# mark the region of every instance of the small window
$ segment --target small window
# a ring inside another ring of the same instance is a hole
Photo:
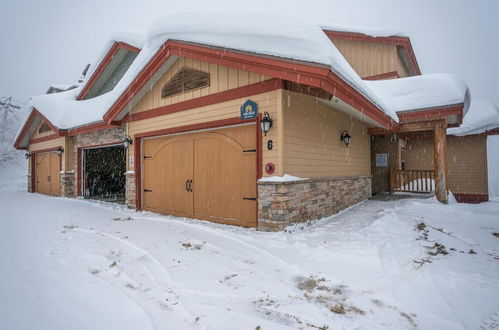
[[[196,89],[204,87],[209,86],[209,73],[204,72],[189,68],[182,68],[178,73],[174,75],[168,83],[163,87],[162,92],[162,98],[166,97]]]
[[[39,135],[40,134],[51,131],[51,129],[47,124],[43,123],[39,129],[38,133],[39,131]]]

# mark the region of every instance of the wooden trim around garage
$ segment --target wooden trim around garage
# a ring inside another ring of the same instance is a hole
[[[44,149],[39,150],[31,151],[31,174],[30,172],[31,178],[31,192],[34,193],[36,192],[36,155],[42,153],[53,152],[64,146],[60,146]],[[59,157],[59,170],[58,172],[62,171],[62,155],[58,155]]]
[[[124,49],[132,52],[139,53],[140,49],[123,42],[114,42],[113,44],[97,67],[88,81],[85,86],[79,94],[76,99],[79,100],[83,99],[88,93],[97,80],[116,54],[120,49]]]
[[[142,141],[144,138],[157,137],[174,134],[191,132],[195,133],[195,131],[214,128],[223,128],[241,124],[252,123],[256,123],[257,137],[257,158],[257,182],[261,175],[262,150],[261,143],[261,130],[260,125],[261,113],[254,119],[246,120],[242,120],[238,117],[196,124],[182,126],[137,134],[134,137],[134,156],[135,160],[134,164],[136,196],[136,210],[138,211],[142,210],[142,173]],[[257,203],[257,213],[258,211],[258,201]]]
[[[400,77],[397,71],[390,71],[392,72],[388,72],[380,74],[370,76],[361,78],[364,80],[379,80],[395,78],[400,78]]]
[[[499,129],[494,129],[496,130],[492,130],[485,132],[485,135],[499,135]]]
[[[219,103],[245,97],[272,91],[283,88],[283,81],[279,79],[271,79],[265,81],[252,84],[205,96],[199,97],[194,99],[160,107],[154,109],[125,116],[121,122],[119,123],[136,121],[173,113],[192,109],[213,104]]]
[[[113,123],[115,122],[108,124],[107,122],[101,121],[103,122],[100,122],[88,125],[70,129],[66,131],[65,130],[65,135],[72,136],[89,133],[96,131],[112,128],[120,126],[120,124],[118,123]]]
[[[490,199],[488,194],[453,194],[456,199],[459,203],[465,203],[476,204],[484,202],[486,202]]]

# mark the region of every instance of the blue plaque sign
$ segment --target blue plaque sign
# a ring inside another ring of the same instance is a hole
[[[244,120],[249,119],[253,119],[257,117],[258,109],[258,104],[250,100],[248,100],[241,106],[240,111],[240,119]]]

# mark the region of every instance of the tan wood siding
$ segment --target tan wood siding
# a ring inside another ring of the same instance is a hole
[[[319,177],[344,177],[370,174],[370,137],[367,132],[367,126],[359,121],[352,118],[313,97],[291,92],[285,92],[283,103],[284,129],[284,172],[295,176],[312,178]],[[348,148],[340,139],[340,135],[346,129],[352,137]]]
[[[405,77],[409,75],[402,60],[398,54],[396,45],[383,44],[360,41],[347,40],[335,38],[334,37],[333,42],[340,52],[359,75],[361,77],[366,77],[396,71],[400,77]]]
[[[134,108],[131,113],[137,113],[164,106],[224,91],[271,79],[270,77],[254,73],[199,61],[180,57],[173,65],[154,85],[152,88]],[[166,83],[168,83],[172,77],[184,67],[202,71],[210,74],[210,81],[209,86],[177,94],[163,98],[161,96],[162,90]]]
[[[34,151],[47,149],[60,146],[64,147],[65,145],[65,137],[60,137],[55,139],[54,139],[37,143],[31,144],[28,146],[28,151],[32,152]]]
[[[447,136],[447,153],[448,187],[453,193],[462,194],[488,194],[486,136],[469,136],[461,137]],[[407,169],[434,169],[434,156],[433,152],[434,148],[432,139],[424,139],[424,140],[408,142],[406,152]]]
[[[277,142],[277,129],[275,129],[279,124],[277,115],[278,109],[278,101],[277,99],[281,92],[278,90],[252,96],[192,109],[142,120],[130,122],[128,124],[128,134],[132,137],[137,134],[142,133],[178,127],[232,118],[240,116],[240,107],[246,100],[250,99],[258,104],[258,108],[259,114],[267,111],[274,120],[274,128],[267,134],[267,138],[262,138],[262,145],[263,151],[262,160],[263,166],[268,162],[277,163],[279,145]],[[275,141],[273,150],[267,150],[266,144],[268,139],[272,139]],[[128,155],[133,157],[133,148],[128,148]],[[128,169],[133,170],[128,163]]]

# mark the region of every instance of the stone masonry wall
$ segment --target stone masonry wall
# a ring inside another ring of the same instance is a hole
[[[367,199],[371,196],[371,175],[345,178],[321,178],[287,182],[258,182],[258,230],[267,231],[279,231],[292,224],[304,222],[329,216]]]
[[[61,172],[60,175],[60,196],[63,197],[76,197],[75,178],[74,171],[68,171],[66,172]]]
[[[126,201],[126,205],[130,208],[136,208],[136,199],[135,201],[136,195],[135,176],[135,172],[129,171],[125,173],[126,177],[126,189],[125,193]]]

